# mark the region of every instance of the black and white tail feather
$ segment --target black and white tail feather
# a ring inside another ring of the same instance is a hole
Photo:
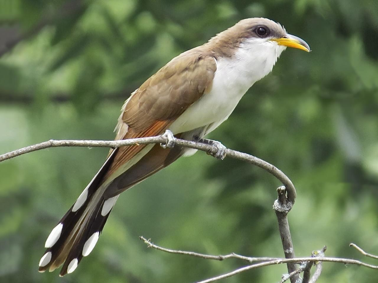
[[[104,177],[112,165],[114,158],[117,153],[117,148],[112,152],[100,170],[84,190],[70,209],[51,232],[47,239],[45,244],[46,250],[39,263],[39,271],[43,272],[47,270],[51,272],[63,264],[60,274],[62,276],[71,273],[76,269],[82,258],[89,255],[95,246],[97,242],[109,215],[117,200],[120,193],[140,182],[152,174],[169,165],[185,153],[185,149],[177,147],[168,150],[163,148],[158,145],[153,146],[148,146],[140,152],[144,151],[149,153],[139,156],[140,162],[135,163],[131,162],[127,170],[117,177],[112,178],[108,177],[104,182]],[[185,138],[188,136],[182,135],[177,135],[178,138]],[[192,138],[192,133],[189,132],[188,137]]]
[[[84,190],[70,209],[59,222],[56,227],[52,230],[45,243],[46,250],[39,263],[39,272],[43,272],[47,270],[51,272],[63,264],[60,274],[62,276],[73,272],[77,267],[82,258],[89,255],[95,246],[108,217],[119,195],[105,198],[105,192],[110,184],[101,184],[103,177],[113,160],[116,150],[114,150],[96,175]]]

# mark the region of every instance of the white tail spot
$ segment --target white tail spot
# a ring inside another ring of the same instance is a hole
[[[47,265],[51,260],[52,256],[52,253],[51,252],[47,252],[47,253],[43,255],[39,263],[39,267],[43,267]]]
[[[90,254],[94,248],[99,238],[99,232],[96,232],[88,239],[84,245],[83,249],[82,254],[84,257],[88,256]]]
[[[102,208],[101,213],[102,216],[106,216],[108,214],[115,204],[119,196],[118,194],[117,196],[107,199],[104,203]]]
[[[47,239],[45,243],[45,248],[50,248],[57,242],[60,237],[63,228],[63,224],[61,223],[59,223],[51,232]]]
[[[74,205],[72,209],[72,212],[76,212],[79,208],[80,209],[87,199],[88,195],[88,188],[84,189],[83,191],[78,198]]]
[[[72,273],[73,272],[74,272],[78,265],[78,259],[76,258],[72,260],[68,266],[67,271],[68,274]]]

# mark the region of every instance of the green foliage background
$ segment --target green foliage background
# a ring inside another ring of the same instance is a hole
[[[309,256],[312,250],[328,245],[327,255],[368,260],[347,246],[353,241],[370,252],[378,254],[378,4],[375,0],[333,0],[327,1],[305,0],[271,0],[258,2],[239,0],[148,1],[144,0],[53,0],[0,0],[0,52],[6,48],[3,44],[9,40],[3,33],[7,30],[23,39],[0,58],[0,151],[4,153],[13,149],[50,139],[114,139],[113,131],[122,103],[141,83],[173,57],[186,50],[206,42],[209,38],[243,18],[252,17],[267,17],[284,24],[288,31],[306,40],[314,51],[308,54],[293,49],[285,51],[271,74],[253,87],[245,96],[233,114],[211,137],[231,148],[253,154],[274,164],[287,173],[298,189],[298,199],[289,217],[297,256]],[[215,262],[168,254],[149,249],[137,238],[142,235],[165,247],[215,254],[237,253],[252,256],[283,256],[272,205],[278,183],[269,175],[242,162],[229,159],[220,162],[201,153],[181,160],[121,196],[107,224],[97,247],[72,275],[60,279],[57,272],[38,274],[37,269],[47,235],[81,192],[103,162],[108,149],[57,148],[32,153],[0,164],[0,282],[193,282],[233,270],[247,264],[236,260]],[[378,272],[360,267],[326,263],[320,282],[378,282]],[[278,282],[287,269],[283,265],[252,271],[227,279],[221,282]]]

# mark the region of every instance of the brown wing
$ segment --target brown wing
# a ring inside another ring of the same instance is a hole
[[[182,54],[171,61],[143,84],[132,96],[125,105],[124,110],[120,117],[117,136],[118,139],[125,139],[161,135],[172,123],[179,116],[192,104],[211,89],[214,76],[216,69],[215,59],[198,47]],[[144,145],[137,145],[133,146],[119,148],[110,169],[106,175],[105,179],[111,175],[123,164],[128,161],[144,148]]]

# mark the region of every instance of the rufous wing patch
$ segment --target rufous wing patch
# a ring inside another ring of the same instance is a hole
[[[141,87],[136,90],[123,106],[123,112],[120,117],[117,127],[118,131],[116,139],[125,139],[136,138],[160,135],[192,104],[200,98],[205,92],[210,90],[216,69],[216,62],[214,58],[202,50],[197,48],[182,54],[174,59],[146,81]],[[135,145],[131,146],[119,148],[112,164],[104,179],[105,180],[118,170],[122,165],[129,161],[145,147],[145,145]],[[123,137],[121,133],[126,133]]]

